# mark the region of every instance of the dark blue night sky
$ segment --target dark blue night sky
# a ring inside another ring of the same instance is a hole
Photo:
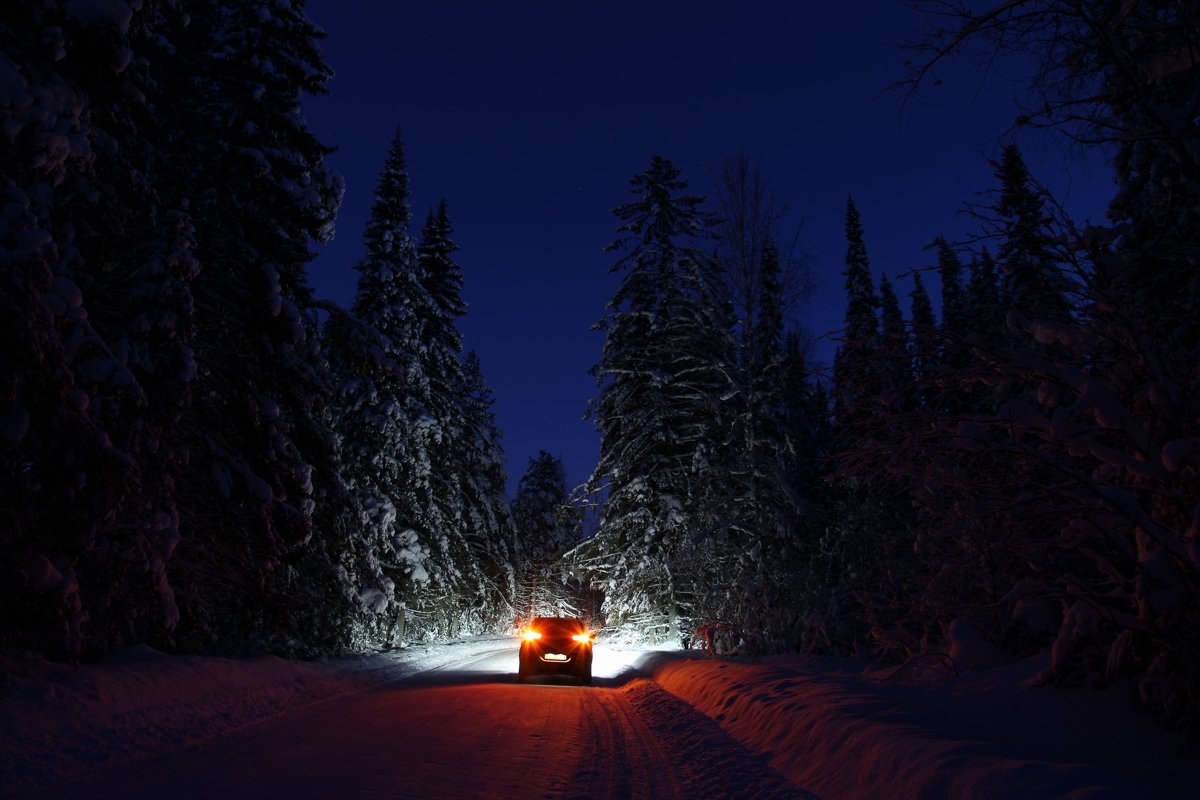
[[[803,222],[804,242],[813,251],[817,293],[793,320],[819,336],[839,328],[844,310],[842,279],[844,200],[851,193],[862,215],[875,277],[886,271],[906,306],[911,281],[898,276],[933,261],[922,248],[937,235],[960,236],[974,228],[958,211],[994,185],[990,164],[1016,115],[1013,104],[1021,65],[1005,65],[1009,75],[988,79],[965,58],[918,102],[906,108],[888,86],[902,77],[906,53],[897,46],[918,36],[924,20],[899,2],[828,4],[784,2],[471,2],[374,4],[311,0],[308,14],[329,34],[323,46],[335,74],[329,95],[306,102],[306,118],[324,142],[339,148],[330,161],[347,182],[335,240],[320,251],[310,274],[320,296],[347,305],[353,296],[363,225],[388,143],[398,126],[406,142],[416,228],[428,207],[445,197],[455,225],[469,311],[462,324],[467,347],[477,350],[492,388],[509,462],[510,490],[539,448],[563,457],[571,484],[582,482],[596,461],[598,437],[583,415],[597,389],[586,371],[599,357],[603,337],[591,331],[616,283],[607,270],[616,257],[600,251],[613,237],[612,208],[628,199],[628,180],[659,153],[678,164],[697,192],[708,193],[709,176],[728,155],[743,151],[771,175],[777,193]],[[1031,169],[1079,216],[1096,215],[1111,193],[1105,168],[1083,165],[1044,137],[1019,136]],[[815,357],[828,364],[834,344],[819,341]],[[925,280],[936,301],[936,277]]]

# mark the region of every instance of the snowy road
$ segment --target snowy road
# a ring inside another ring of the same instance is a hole
[[[1100,691],[1039,687],[1034,680],[1048,661],[1039,656],[942,681],[910,682],[882,676],[854,660],[798,656],[775,656],[756,663],[712,659],[685,652],[647,652],[597,644],[592,688],[544,677],[524,686],[515,682],[517,640],[510,636],[479,636],[310,662],[167,655],[140,645],[119,649],[99,664],[56,665],[32,656],[0,652],[0,799],[53,798],[429,798],[821,798],[825,800],[1011,800],[1192,800],[1200,763],[1115,687]]]
[[[712,720],[622,665],[619,657],[597,648],[595,686],[581,688],[554,677],[536,678],[528,686],[515,683],[516,645],[507,644],[483,655],[403,680],[280,716],[185,750],[66,786],[44,797],[135,798],[381,798],[583,798],[802,797],[806,796],[726,735]]]

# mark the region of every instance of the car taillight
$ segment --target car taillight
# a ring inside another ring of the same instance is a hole
[[[593,635],[589,633],[583,633],[581,634],[576,634],[571,637],[574,641],[585,643],[589,643],[592,641]]]
[[[539,631],[531,630],[525,630],[522,635],[525,640],[530,641],[541,639],[542,635]]]

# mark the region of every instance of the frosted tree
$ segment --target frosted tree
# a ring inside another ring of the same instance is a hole
[[[1074,4],[1052,0],[1032,0],[943,14],[922,47],[910,84],[917,88],[954,52],[980,52],[989,58],[1035,53],[1032,100],[1018,122],[1061,129],[1080,142],[1113,145],[1118,187],[1109,209],[1112,224],[1079,229],[1065,219],[1056,224],[1055,239],[1065,245],[1058,280],[1067,284],[1066,296],[1082,299],[1078,315],[1010,314],[1012,352],[985,354],[980,383],[1008,382],[1033,389],[1011,397],[994,411],[954,420],[944,428],[962,463],[1005,460],[1014,479],[1006,488],[1007,504],[995,506],[1005,532],[1023,536],[1025,572],[1007,571],[996,587],[1016,629],[1038,626],[1054,639],[1046,680],[1067,683],[1131,682],[1143,701],[1170,722],[1195,729],[1200,681],[1194,632],[1200,612],[1194,542],[1197,525],[1195,396],[1196,375],[1194,234],[1200,131],[1192,110],[1200,85],[1192,43],[1195,11],[1191,4]],[[1028,480],[1049,470],[1053,481]],[[951,480],[973,474],[956,467]]]
[[[962,341],[971,325],[966,309],[966,288],[963,282],[963,265],[956,250],[940,235],[932,244],[937,253],[937,271],[941,289],[941,331],[944,338]]]
[[[176,638],[195,647],[218,639],[231,649],[288,648],[290,642],[315,642],[314,630],[336,637],[339,626],[322,614],[331,607],[330,582],[318,579],[332,569],[325,549],[313,543],[314,490],[335,480],[332,441],[321,411],[330,391],[318,345],[306,269],[309,240],[329,237],[342,186],[323,161],[329,151],[308,129],[299,110],[300,94],[321,92],[330,74],[317,45],[320,34],[299,7],[261,0],[226,6],[186,2],[187,37],[176,43],[180,85],[172,94],[174,125],[172,180],[189,187],[189,212],[195,226],[195,255],[203,269],[192,285],[197,319],[197,385],[185,441],[191,452],[190,466],[180,481],[193,523],[175,555],[176,572],[189,597]]]
[[[600,461],[589,482],[594,491],[607,493],[597,534],[572,553],[575,565],[606,593],[605,612],[610,624],[634,626],[647,636],[678,637],[680,614],[697,615],[735,553],[718,545],[713,535],[719,524],[710,517],[726,422],[720,403],[732,387],[727,372],[733,361],[730,314],[720,301],[719,278],[711,258],[698,248],[706,229],[701,197],[684,193],[687,185],[671,162],[656,155],[648,168],[630,181],[636,200],[615,209],[621,236],[610,248],[625,251],[612,270],[625,273],[598,328],[605,333],[604,352],[594,371],[602,391],[593,412],[601,437]]]
[[[421,528],[437,534],[430,547],[437,573],[445,576],[437,590],[419,601],[431,610],[438,634],[491,630],[512,620],[514,533],[505,492],[504,452],[492,409],[492,395],[483,378],[478,357],[472,352],[462,359],[462,342],[456,319],[467,311],[461,295],[462,273],[452,254],[458,249],[452,238],[453,229],[444,200],[427,218],[418,252],[414,301],[414,326],[408,333],[408,343],[421,377],[409,387],[422,412],[415,431],[426,430],[433,436],[422,443],[424,470],[419,480],[425,484],[431,515]]]
[[[0,78],[10,101],[0,113],[6,131],[0,161],[0,187],[6,199],[0,223],[4,281],[0,294],[4,331],[0,359],[0,514],[8,533],[0,560],[8,567],[0,574],[3,641],[56,656],[102,653],[114,643],[151,640],[164,646],[180,615],[167,569],[181,532],[175,482],[187,454],[174,436],[188,404],[194,369],[191,283],[197,273],[192,226],[179,192],[166,184],[162,145],[173,129],[162,84],[171,80],[172,37],[181,19],[177,9],[153,4],[130,16],[106,7],[21,4],[0,14],[0,49],[7,55]]]
[[[788,438],[785,420],[787,399],[784,393],[785,337],[783,288],[780,278],[779,252],[769,241],[764,249],[761,268],[763,288],[759,296],[754,332],[741,360],[744,374],[741,382],[747,397],[744,422],[737,426],[747,433],[740,446],[746,454],[751,480],[752,527],[780,544],[791,537],[787,533],[797,512],[786,466],[795,445]]]
[[[414,502],[409,494],[413,467],[423,456],[412,443],[408,385],[416,369],[414,353],[407,349],[407,331],[414,323],[410,301],[416,281],[416,245],[410,234],[409,183],[401,138],[398,131],[389,147],[364,234],[365,255],[356,265],[359,277],[352,315],[335,315],[326,326],[331,363],[339,383],[339,400],[335,423],[340,440],[341,477],[351,495],[354,518],[340,525],[346,537],[341,554],[344,593],[360,609],[353,641],[357,645],[394,642],[405,637],[403,596],[417,584],[430,581],[428,544],[406,521],[412,516],[404,501]]]
[[[571,500],[561,459],[543,450],[530,460],[511,505],[520,545],[517,611],[522,618],[544,615],[562,615],[578,613],[577,602],[563,580],[557,564],[558,556],[579,542],[581,534],[579,520]]]
[[[464,312],[461,269],[453,258],[452,227],[444,201],[428,217],[418,245],[410,234],[409,183],[399,133],[389,149],[364,237],[366,254],[356,267],[361,274],[352,316],[334,317],[329,327],[344,399],[338,425],[342,438],[343,475],[355,498],[364,537],[352,536],[342,567],[350,595],[361,606],[361,642],[385,643],[492,630],[511,621],[516,539],[504,489],[504,457],[491,399],[473,352],[464,359],[457,320]]]
[[[784,321],[811,288],[808,255],[802,251],[799,228],[787,230],[787,208],[777,200],[767,175],[742,154],[725,160],[714,180],[716,259],[730,302],[736,356],[728,373],[734,387],[723,403],[727,435],[720,460],[726,473],[718,505],[722,506],[721,523],[740,544],[737,565],[731,568],[733,590],[727,578],[716,581],[725,595],[716,606],[726,622],[735,622],[757,632],[771,626],[784,602],[779,593],[791,583],[783,555],[792,552],[795,524],[799,512],[789,465],[793,450],[784,421],[786,414],[782,384]]]
[[[908,333],[897,295],[887,275],[882,274],[879,283],[880,321],[879,350],[871,356],[878,378],[879,403],[892,418],[912,409],[915,403],[915,384],[910,353]],[[881,436],[887,435],[883,429],[878,429],[875,435]]]
[[[972,334],[983,322],[983,317],[972,313],[972,309],[981,312],[982,308],[976,309],[969,292],[967,281],[972,278],[974,269],[965,277],[963,264],[958,251],[940,235],[932,244],[937,254],[937,271],[941,286],[941,321],[934,333],[940,346],[935,370],[926,369],[926,404],[936,409],[959,410],[967,403],[966,399],[940,385],[935,388],[929,385],[929,378],[935,382],[942,373],[956,374],[967,368],[973,358],[969,340]]]
[[[445,352],[460,353],[462,349],[461,335],[455,321],[466,314],[466,305],[461,296],[463,281],[461,269],[452,256],[458,248],[452,239],[453,227],[449,218],[446,201],[441,200],[435,213],[432,209],[428,214],[426,222],[422,230],[419,257],[422,285],[432,301],[433,312],[427,322],[426,337]]]
[[[330,569],[323,547],[311,545],[314,482],[331,475],[331,443],[320,419],[326,388],[314,340],[305,275],[306,241],[327,235],[341,187],[322,165],[325,153],[298,115],[298,94],[320,90],[327,75],[312,28],[299,10],[264,2],[228,9],[204,4],[147,2],[129,10],[122,4],[22,4],[4,12],[6,88],[54,101],[32,118],[20,99],[6,111],[5,190],[25,241],[18,242],[14,324],[32,331],[38,371],[10,384],[17,474],[28,476],[29,501],[4,506],[48,529],[77,532],[46,549],[37,543],[19,562],[36,564],[34,588],[58,607],[66,650],[102,649],[114,641],[144,640],[184,648],[238,650],[293,646],[300,630],[314,647],[327,648],[338,631],[323,583],[310,579]],[[23,385],[43,394],[33,415]],[[70,482],[57,485],[40,477],[47,467]],[[274,55],[270,60],[255,58],[259,41]],[[38,457],[18,454],[36,442]],[[27,196],[31,176],[43,188]],[[39,293],[46,311],[27,303]]]
[[[969,267],[970,277],[967,287],[965,305],[967,317],[975,322],[965,336],[966,351],[976,356],[982,353],[997,356],[1006,349],[1010,340],[1007,323],[1007,304],[1003,301],[999,272],[989,249],[985,246],[977,253],[972,256]],[[999,388],[968,379],[965,385],[957,384],[956,389],[968,395],[968,407],[978,411],[989,411],[996,407]],[[980,363],[979,359],[972,357],[967,360],[976,365]]]
[[[1012,144],[1004,148],[996,173],[1000,183],[999,194],[991,211],[995,216],[988,225],[1001,240],[996,258],[1003,275],[1004,299],[1029,318],[1063,322],[1070,318],[1070,306],[1064,294],[1065,283],[1059,276],[1060,269],[1056,243],[1049,231],[1051,220],[1044,207],[1044,200],[1035,186],[1018,148]]]
[[[876,313],[880,301],[876,295],[860,217],[852,199],[848,199],[845,226],[847,245],[844,270],[847,305],[843,335],[834,359],[834,408],[835,430],[839,438],[848,441],[854,437],[853,429],[873,426],[871,420],[878,416],[878,379],[876,372],[875,356],[878,348],[879,325]]]
[[[462,489],[461,510],[458,517],[471,559],[470,567],[475,573],[476,588],[464,624],[469,632],[491,632],[508,629],[515,617],[514,599],[517,592],[517,572],[521,557],[519,534],[505,490],[507,477],[501,431],[495,419],[493,394],[483,378],[479,357],[470,350],[462,361],[462,381],[458,391],[462,416],[462,434],[453,447]]]
[[[913,288],[909,295],[912,333],[911,340],[911,353],[913,374],[918,394],[917,403],[926,405],[935,401],[933,396],[937,393],[936,379],[942,354],[940,343],[939,328],[928,292],[925,288],[920,272],[913,272]]]
[[[798,338],[793,340],[794,349],[785,352],[784,301],[778,251],[770,240],[763,249],[759,278],[761,285],[754,313],[755,324],[733,374],[738,393],[724,402],[730,435],[722,462],[726,474],[719,503],[724,510],[723,522],[730,530],[729,540],[739,553],[731,596],[724,604],[726,620],[738,623],[743,629],[768,638],[767,646],[782,646],[794,587],[798,524],[803,513],[796,458],[813,458],[813,451],[797,451],[807,437],[791,427],[789,417],[802,408],[823,418],[826,409],[804,408],[811,397],[801,374],[805,366],[798,350]]]
[[[810,572],[832,598],[826,607],[814,607],[806,635],[810,647],[825,648],[836,642],[852,648],[912,637],[906,623],[907,599],[921,579],[912,555],[915,520],[909,497],[914,477],[880,468],[906,447],[905,438],[914,427],[919,398],[909,333],[895,290],[886,275],[881,277],[878,294],[874,291],[861,222],[852,200],[847,206],[846,324],[834,364],[833,450],[831,457],[831,512]],[[858,622],[851,626],[835,617],[852,614]]]

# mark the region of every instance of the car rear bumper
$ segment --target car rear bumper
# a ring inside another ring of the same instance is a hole
[[[545,674],[564,673],[576,674],[583,670],[590,670],[592,655],[590,647],[585,646],[587,650],[579,647],[563,648],[545,647],[541,648],[523,647],[520,656],[524,669],[532,674],[537,673]]]

